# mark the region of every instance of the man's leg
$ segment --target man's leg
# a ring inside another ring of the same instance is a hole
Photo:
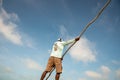
[[[55,80],[59,80],[60,74],[61,73],[56,73]]]
[[[50,57],[47,64],[46,68],[41,77],[40,80],[43,80],[45,78],[46,74],[52,70],[53,66],[53,57]]]
[[[55,58],[54,60],[56,69],[56,73],[55,80],[59,80],[60,76],[60,75],[62,72],[62,62],[60,58]]]
[[[40,79],[40,80],[44,80],[45,77],[48,72],[46,71],[44,71]]]

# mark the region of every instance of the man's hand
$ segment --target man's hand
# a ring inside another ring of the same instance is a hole
[[[77,37],[76,36],[75,41],[77,41],[81,38],[79,37]]]

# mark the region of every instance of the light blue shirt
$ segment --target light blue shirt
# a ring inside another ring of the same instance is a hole
[[[73,40],[64,41],[60,42],[60,41],[55,42],[53,46],[52,51],[50,56],[59,57],[57,58],[62,58],[62,55],[64,47],[69,44],[75,42],[75,39],[71,39]]]

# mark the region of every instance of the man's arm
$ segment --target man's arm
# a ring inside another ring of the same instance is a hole
[[[67,45],[79,40],[81,38],[77,37],[74,39],[63,42],[63,45]]]

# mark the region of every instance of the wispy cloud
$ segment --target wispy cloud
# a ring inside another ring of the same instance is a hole
[[[21,57],[9,54],[0,54],[0,80],[8,80],[6,79],[13,80],[22,80],[20,79],[25,80],[31,80],[29,79],[34,80],[32,79],[38,80],[40,76],[38,75],[39,73],[37,72],[40,72],[41,74],[42,70],[43,70],[41,65],[39,65],[37,61],[31,58]]]
[[[59,30],[60,28],[60,37],[64,38],[66,41],[66,39],[70,39],[71,37],[68,32],[68,31],[65,27],[64,25],[60,25]]]
[[[102,67],[101,65],[102,77],[103,79],[108,80],[109,80],[108,77],[109,79],[109,75],[111,71],[108,67],[103,65]]]
[[[24,65],[29,69],[38,70],[42,71],[43,69],[38,63],[33,60],[29,58],[25,59],[21,59]]]
[[[19,67],[17,68],[21,67],[21,69],[32,70],[38,70],[42,71],[43,69],[43,67],[42,66],[38,64],[38,62],[33,59],[25,57],[21,57],[13,55],[7,54],[3,55],[5,54],[1,54],[0,57],[0,61],[4,63],[9,63],[8,62],[12,65],[10,66],[14,66],[15,68]],[[11,68],[14,70],[14,68],[12,67]],[[3,64],[5,65],[7,64]],[[14,57],[14,58],[13,59],[13,57]],[[9,60],[10,61],[8,61],[8,60]]]
[[[101,71],[105,74],[109,74],[111,70],[106,66],[102,65],[104,66],[101,66]]]
[[[2,0],[0,0],[0,8],[2,5]]]
[[[96,72],[92,71],[86,71],[85,74],[89,77],[95,79],[99,79],[103,76],[102,75]]]
[[[80,78],[77,80],[88,80],[85,78]]]
[[[21,39],[22,39],[22,37],[19,33],[16,28],[18,26],[16,24],[11,21],[14,20],[14,21],[19,19],[16,18],[18,18],[16,14],[8,14],[2,7],[0,14],[0,33],[3,34],[4,37],[8,40],[15,44],[20,45],[24,44],[23,43]]]
[[[2,0],[0,0],[0,33],[8,40],[13,43],[18,45],[22,45],[23,44],[22,40],[22,36],[20,34],[17,30],[17,28],[16,30],[17,26],[14,22],[18,21],[19,19],[17,15],[18,14],[12,13],[11,14],[6,12],[2,6]]]
[[[79,41],[71,48],[70,53],[70,54],[72,57],[73,58],[79,61],[87,62],[91,62],[96,61],[96,52],[94,46],[94,44],[87,39],[88,38],[83,37],[79,40],[81,41]]]
[[[109,80],[111,71],[112,70],[108,67],[103,65],[99,68],[97,69],[101,71],[93,71],[91,70],[85,71],[85,75],[90,78],[96,80]]]
[[[115,27],[117,24],[119,24],[119,21],[120,21],[119,17],[120,18],[119,15],[115,17],[115,16],[112,16],[112,18],[110,16],[111,16],[110,13],[105,10],[103,12],[105,12],[105,13],[100,16],[101,18],[99,18],[98,22],[97,22],[97,24],[94,25],[101,26],[101,28],[105,28],[105,31],[109,33],[112,33],[115,32]],[[98,12],[99,12],[100,9],[102,8],[105,3],[103,3],[99,1],[97,2],[96,7],[95,6],[92,8],[92,10],[91,10],[94,15],[97,15]],[[106,7],[109,8],[111,5],[109,5],[109,7]],[[105,11],[106,11],[106,12]],[[114,26],[114,27],[113,27]]]
[[[101,3],[99,2],[97,2],[96,6],[92,8],[92,13],[95,14],[96,14],[96,13],[101,7]]]
[[[22,46],[20,45],[24,46],[22,45],[32,48],[36,48],[34,47],[35,45],[33,41],[29,36],[22,32],[18,30],[19,25],[16,23],[20,20],[19,17],[16,13],[12,12],[14,13],[8,13],[2,6],[2,0],[0,0],[0,34],[2,34],[2,37],[5,37],[3,38],[10,42],[17,45]]]
[[[1,71],[0,75],[2,72],[2,74],[7,73],[12,73],[13,71],[11,68],[3,65],[0,65],[0,73]]]
[[[120,69],[118,69],[117,71],[116,69],[116,74],[117,80],[120,80]]]
[[[120,65],[120,61],[114,60],[112,60],[112,63],[115,65]]]
[[[95,49],[95,44],[87,39],[88,38],[82,37],[70,50],[70,54],[72,58],[78,61],[89,62],[96,61],[96,53],[97,53]],[[66,39],[69,39],[74,37],[70,36],[67,30],[64,26],[60,26],[60,32],[62,37]]]

